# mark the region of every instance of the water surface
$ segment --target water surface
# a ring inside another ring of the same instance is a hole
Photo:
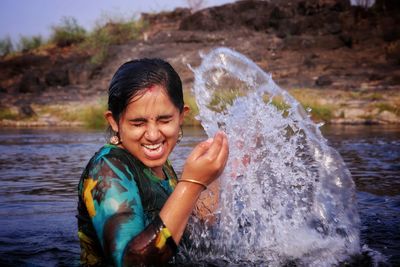
[[[77,202],[76,189],[81,172],[91,156],[105,141],[103,132],[72,129],[0,129],[0,266],[79,266],[79,248],[75,215]],[[358,208],[361,220],[361,244],[366,252],[371,250],[370,254],[380,254],[387,259],[388,264],[400,266],[400,127],[366,126],[324,126],[322,130],[330,145],[340,152],[356,183]],[[177,146],[170,158],[178,173],[181,169],[185,158],[195,144],[206,137],[201,129],[186,128],[184,132],[185,136],[181,144]]]

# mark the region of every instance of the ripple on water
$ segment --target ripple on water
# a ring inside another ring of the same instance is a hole
[[[76,188],[82,169],[92,155],[104,142],[103,133],[65,129],[34,129],[28,130],[0,129],[0,266],[79,266],[79,244],[77,239],[76,218]],[[373,266],[373,259],[380,257],[375,252],[381,252],[392,266],[400,266],[400,217],[400,207],[399,190],[400,172],[395,173],[399,165],[400,152],[399,145],[400,127],[367,126],[331,126],[327,125],[322,128],[331,145],[341,153],[347,165],[356,176],[358,208],[361,220],[361,233],[362,255],[354,260],[354,266]],[[184,138],[171,155],[171,159],[178,173],[182,168],[183,164],[193,145],[206,138],[205,132],[194,128],[184,128]],[[221,258],[211,263],[212,266],[235,266]],[[63,159],[49,163],[53,156]],[[28,193],[38,189],[44,189],[38,194]],[[263,266],[260,262],[254,261],[254,266]],[[238,262],[236,266],[242,266],[248,263]],[[371,161],[372,154],[379,161]],[[185,266],[193,266],[189,259]],[[23,161],[23,169],[18,161]],[[42,146],[37,148],[38,142]],[[69,155],[69,159],[64,156]]]

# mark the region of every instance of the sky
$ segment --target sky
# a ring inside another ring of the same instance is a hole
[[[51,31],[51,27],[60,23],[63,17],[74,17],[80,26],[83,26],[86,30],[90,30],[105,17],[118,17],[131,18],[136,15],[139,16],[141,12],[153,12],[170,11],[178,7],[188,7],[188,0],[0,0],[0,39],[10,36],[14,43],[18,41],[21,36],[30,37],[28,36],[40,35],[45,38],[49,37]],[[235,1],[229,0],[204,0],[206,6],[211,6],[220,5]]]

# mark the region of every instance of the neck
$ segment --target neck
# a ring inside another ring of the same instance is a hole
[[[157,167],[151,168],[152,172],[160,179],[165,179],[165,174],[164,174],[162,166],[161,167]]]

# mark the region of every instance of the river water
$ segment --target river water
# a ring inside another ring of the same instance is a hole
[[[76,192],[78,180],[85,165],[91,156],[105,141],[104,132],[73,129],[0,129],[0,266],[79,266],[79,248],[75,215],[77,199]],[[364,253],[369,255],[359,263],[363,266],[373,266],[372,260],[387,262],[382,265],[400,266],[400,127],[366,126],[323,126],[322,131],[330,145],[340,152],[356,183],[358,208],[361,220],[361,241]],[[186,128],[184,138],[171,155],[171,159],[178,173],[181,169],[185,158],[195,144],[205,138],[205,133],[200,128]]]

